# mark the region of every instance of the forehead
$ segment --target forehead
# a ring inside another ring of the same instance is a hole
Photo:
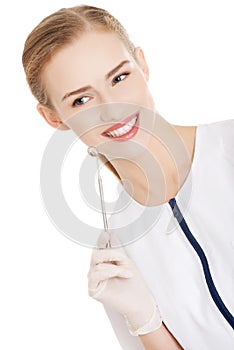
[[[74,88],[76,89],[85,85],[95,83],[95,80],[102,79],[105,74],[116,66],[122,61],[126,59],[132,61],[132,56],[116,33],[110,32],[92,32],[85,33],[68,45],[63,48],[57,53],[54,56],[44,70],[42,78],[49,93],[53,90],[53,94],[61,94],[61,88],[64,92]]]

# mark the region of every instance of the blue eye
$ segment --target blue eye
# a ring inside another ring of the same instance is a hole
[[[124,80],[127,76],[128,75],[130,74],[128,73],[124,73],[122,74],[121,74],[116,77],[112,80],[112,85],[115,85]]]
[[[73,102],[72,106],[82,105],[86,103],[87,101],[88,103],[89,97],[85,96],[84,96],[80,98],[78,98]]]

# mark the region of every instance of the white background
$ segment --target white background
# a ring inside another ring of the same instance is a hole
[[[13,0],[1,5],[1,162],[1,225],[0,248],[0,348],[4,350],[13,349],[57,349],[107,349],[116,350],[121,349],[100,304],[88,297],[87,290],[87,276],[91,251],[65,238],[52,224],[43,207],[40,194],[40,163],[45,147],[54,131],[44,122],[35,109],[36,102],[31,95],[26,84],[21,64],[21,56],[26,36],[42,18],[62,7],[76,6],[78,1],[39,1]],[[86,1],[87,4],[106,8],[125,25],[133,41],[144,49],[151,71],[150,85],[155,99],[157,110],[171,123],[189,125],[194,125],[233,118],[234,114],[233,96],[234,92],[234,16],[233,1],[186,0],[132,1],[103,1]],[[87,149],[81,147],[82,155]]]

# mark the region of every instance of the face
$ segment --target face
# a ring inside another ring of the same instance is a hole
[[[58,52],[47,65],[43,73],[42,80],[50,100],[54,108],[53,112],[40,104],[37,109],[52,126],[58,127],[57,121],[61,120],[66,126],[74,130],[83,141],[89,146],[91,145],[97,147],[108,143],[108,148],[122,144],[127,145],[131,140],[142,144],[146,142],[146,135],[152,127],[153,120],[152,113],[154,106],[153,100],[148,88],[148,68],[141,49],[136,47],[134,59],[123,43],[115,33],[93,31],[85,34]]]

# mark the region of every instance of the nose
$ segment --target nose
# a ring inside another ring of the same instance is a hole
[[[100,88],[99,86],[99,92],[98,101],[100,108],[100,118],[103,122],[107,122],[108,123],[113,121],[114,122],[120,120],[122,117],[123,110],[121,107],[121,103],[118,103],[114,91],[108,87],[103,86]]]
[[[103,87],[103,91],[99,91],[99,103],[101,108],[100,119],[104,122],[108,123],[115,122],[119,122],[128,116],[132,114],[132,112],[137,110],[136,106],[129,102],[125,102],[126,100],[126,96],[119,95],[119,93],[116,93],[112,88],[111,90],[107,88],[105,90]]]

